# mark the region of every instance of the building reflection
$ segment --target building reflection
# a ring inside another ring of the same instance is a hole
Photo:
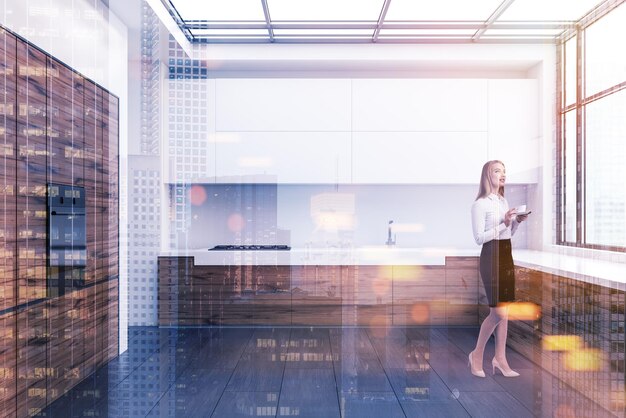
[[[309,416],[319,409],[314,400],[319,388],[313,382],[328,384],[323,396],[337,397],[343,416],[360,416],[354,408],[369,405],[379,411],[381,403],[391,408],[399,402],[405,405],[426,405],[460,400],[473,390],[471,378],[466,376],[465,358],[457,359],[459,348],[453,341],[461,342],[468,331],[461,329],[422,327],[391,327],[383,335],[365,327],[282,327],[272,328],[250,327],[203,327],[199,328],[134,328],[129,340],[129,351],[78,385],[75,390],[61,397],[63,408],[83,409],[83,416],[151,416],[170,417],[193,416],[201,410],[224,416],[239,414],[247,416]],[[553,355],[555,375],[538,368],[524,369],[524,380],[496,380],[525,399],[524,404],[536,416],[575,417],[604,417],[610,414],[595,392],[583,392],[583,378],[598,379],[606,370],[569,370],[561,360],[565,352],[542,350],[544,354]],[[29,393],[34,397],[45,396],[45,387],[32,386]],[[14,370],[4,368],[0,377],[10,377]],[[613,416],[623,416],[623,411],[612,409]],[[54,371],[37,370],[43,376]],[[605,394],[605,400],[613,399],[614,394]],[[274,375],[279,379],[268,386]],[[300,385],[298,375],[305,378]],[[596,382],[586,382],[588,388]]]
[[[566,413],[571,406],[579,417],[603,417],[609,412],[618,416],[626,416],[624,401],[624,291],[525,268],[516,268],[518,283],[518,297],[542,307],[542,317],[532,320],[511,321],[509,329],[510,344],[519,352],[542,368],[546,372],[545,377],[534,379],[541,382],[543,390],[536,393],[544,402],[538,401],[536,412],[542,414]]]

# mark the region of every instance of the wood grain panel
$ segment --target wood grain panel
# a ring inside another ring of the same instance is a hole
[[[237,324],[354,325],[391,324],[476,325],[478,318],[476,277],[473,285],[459,286],[463,281],[457,275],[476,275],[471,266],[478,265],[475,259],[450,260],[453,266],[449,275],[453,284],[446,286],[447,268],[442,266],[201,266],[193,265],[193,258],[179,257],[159,257],[159,320],[162,325]]]
[[[108,325],[107,300],[108,284],[105,282],[101,282],[96,285],[95,306],[95,331],[96,363],[96,368],[97,368],[105,364],[107,356],[106,351],[108,348]]]
[[[85,94],[84,98],[85,104],[84,151],[85,195],[86,193],[86,220],[87,264],[85,268],[85,284],[94,283],[97,279],[96,275],[98,258],[98,252],[101,246],[101,241],[102,237],[99,234],[98,225],[101,225],[98,208],[99,198],[96,194],[97,176],[98,176],[96,143],[98,136],[98,130],[100,130],[96,113],[97,87],[94,83],[86,80]]]
[[[450,268],[446,267],[446,285],[452,287],[460,287],[466,289],[475,289],[479,284],[479,273],[478,268]]]
[[[446,269],[442,266],[393,266],[393,325],[444,325],[446,320],[445,313],[445,296]]]
[[[2,336],[0,363],[0,407],[18,416],[32,416],[118,353],[118,238],[117,98],[33,46],[0,28],[0,159],[0,309],[13,309],[16,305],[27,302],[32,304],[0,318]],[[47,207],[46,194],[48,181],[84,186],[87,192],[88,238],[88,283],[100,280],[100,284],[57,297],[47,289],[47,278],[56,272],[54,268],[47,269]],[[114,127],[103,134],[104,125]],[[106,93],[106,112],[103,101]],[[111,146],[102,143],[111,140]],[[111,276],[114,280],[103,282]]]
[[[424,291],[435,292],[434,297],[442,299],[445,295],[446,269],[441,266],[419,266],[393,266],[393,294],[394,302],[398,300],[405,300],[415,298],[415,300],[423,300]],[[433,289],[440,289],[438,292]]]
[[[393,325],[446,325],[446,311],[445,286],[439,285],[437,286],[420,286],[409,295],[405,297],[401,295],[394,297],[393,312]]]
[[[84,99],[85,79],[79,74],[75,72],[72,75],[73,89],[72,112],[74,116],[72,127],[72,142],[70,147],[65,150],[65,158],[71,161],[72,171],[72,184],[79,186],[84,187],[85,183],[84,162],[84,151],[85,141],[84,136],[85,120]]]
[[[57,372],[57,371],[47,367],[47,346],[49,342],[48,331],[48,315],[47,304],[43,303],[31,307],[25,311],[17,312],[17,416],[31,416],[38,412],[46,406],[47,388],[47,377]]]
[[[106,203],[101,206],[102,221],[103,245],[104,256],[102,257],[103,263],[102,268],[104,277],[111,277],[111,273],[116,273],[116,268],[119,251],[117,241],[113,241],[117,227],[117,196],[115,187],[112,183],[111,170],[115,164],[111,159],[111,155],[113,144],[110,143],[111,137],[117,134],[117,130],[111,130],[112,121],[110,118],[110,113],[112,96],[106,92],[102,92],[102,140],[101,144],[102,148],[102,187],[103,197]]]
[[[119,211],[118,206],[119,202],[118,198],[119,188],[118,183],[119,165],[118,134],[119,130],[118,119],[118,100],[114,95],[104,92],[103,95],[103,104],[105,111],[104,117],[107,118],[105,122],[108,127],[108,131],[103,129],[103,153],[106,159],[105,163],[107,170],[103,179],[107,194],[108,201],[107,210],[108,208],[107,232],[109,247],[107,252],[108,270],[109,277],[114,278],[118,278],[119,250]]]
[[[453,268],[451,269],[459,268],[463,269],[466,268],[474,268],[479,269],[479,258],[475,256],[445,256],[445,264],[446,268]]]
[[[159,279],[158,288],[158,296],[159,306],[163,306],[163,309],[159,309],[158,316],[160,325],[174,325],[178,323],[179,280],[185,281],[187,276],[193,274],[193,257],[158,257],[158,275]],[[211,278],[212,272],[207,269],[207,276]],[[220,275],[225,275],[224,270],[219,268]],[[211,319],[214,313],[210,312]]]
[[[15,305],[16,275],[16,206],[16,119],[16,37],[0,28],[0,209],[0,310],[8,309]],[[3,385],[0,402],[6,401],[6,391]],[[11,319],[6,319],[7,324],[11,324]],[[10,396],[14,397],[14,388]],[[6,369],[5,365],[0,365],[1,368]],[[5,371],[4,375],[3,379],[7,379]],[[15,358],[13,349],[13,359]]]
[[[96,111],[95,168],[95,223],[96,236],[95,251],[95,280],[100,281],[105,279],[108,268],[105,267],[105,260],[107,256],[105,245],[106,244],[105,229],[105,216],[107,197],[103,175],[105,160],[103,154],[104,128],[105,124],[104,120],[103,99],[103,91],[100,89],[96,89],[95,105]]]
[[[42,52],[33,46],[21,41],[17,42],[17,67],[18,87],[17,85],[18,96],[27,97],[34,102],[41,103],[45,105],[47,97],[46,85],[47,63],[47,56]],[[27,102],[20,102],[23,104]]]
[[[48,396],[54,398],[65,393],[80,381],[80,364],[82,359],[83,339],[80,324],[79,312],[74,300],[77,292],[71,292],[63,296],[54,298],[47,302],[49,319],[49,340],[46,345],[47,351],[47,365],[53,372],[49,374],[47,384]]]
[[[84,352],[83,356],[84,358],[82,376],[87,377],[97,369],[97,354],[98,350],[97,343],[96,312],[96,286],[92,286],[84,289],[85,297],[85,302],[80,307],[79,316],[83,323],[83,330]]]
[[[291,317],[293,325],[298,325],[311,326],[318,325],[341,326],[345,319],[341,303],[341,299],[337,298],[319,297],[311,296],[300,298],[294,297],[292,303],[293,307]]]
[[[15,408],[16,386],[16,366],[15,313],[11,313],[0,316],[0,410],[4,416],[15,416],[16,412]]]
[[[535,303],[541,310],[541,318],[536,320],[516,320],[509,323],[509,345],[569,386],[586,395],[590,399],[610,411],[619,413],[623,412],[623,404],[616,400],[623,396],[623,389],[611,387],[609,383],[615,376],[614,370],[619,371],[624,365],[623,343],[624,339],[625,296],[623,291],[608,288],[526,268],[516,267],[516,284],[518,295],[523,301]],[[585,370],[578,370],[565,360],[567,356],[584,350],[593,350],[601,356],[602,360],[596,363],[577,362],[577,366],[594,366]],[[547,337],[558,338],[564,337],[578,339],[579,344],[567,351],[553,351],[542,348],[542,341],[548,341]],[[558,394],[560,388],[553,388]]]
[[[16,91],[16,60],[15,55],[16,41],[15,37],[0,29],[0,205],[1,209],[0,214],[0,309],[7,309],[15,306],[16,274],[16,209]]]
[[[106,354],[105,363],[118,356],[119,338],[119,279],[113,279],[107,282],[107,290],[106,294],[108,298],[107,303],[108,310],[106,320],[107,325],[108,323],[108,337],[106,343],[106,347],[102,349]]]
[[[478,257],[446,257],[446,325],[452,326],[467,325],[477,325],[479,317],[479,293],[478,289],[479,285],[479,261]]]
[[[16,141],[18,145],[17,154],[17,235],[18,265],[17,275],[18,303],[23,303],[46,297],[46,236],[46,192],[47,134],[46,103],[47,99],[46,82],[47,57],[40,51],[22,42],[17,43],[17,103],[18,117]]]
[[[73,71],[48,57],[48,111],[51,116],[49,121],[48,156],[48,178],[51,183],[72,184],[72,174],[73,170],[71,152],[75,133],[74,126],[74,116],[72,106],[73,93],[72,86]]]
[[[393,292],[393,275],[391,266],[354,266],[354,274],[348,274],[343,283],[346,288],[346,292],[342,295],[345,304],[364,305],[384,305],[391,304]]]
[[[350,284],[355,280],[344,282],[343,277],[347,274],[338,266],[291,266],[291,291],[292,305],[291,320],[294,325],[313,325],[317,324],[332,325],[342,325],[342,300],[344,291],[349,292]]]

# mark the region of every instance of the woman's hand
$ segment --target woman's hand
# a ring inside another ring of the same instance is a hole
[[[505,213],[504,222],[507,227],[509,227],[510,226],[513,219],[515,219],[516,215],[516,208],[512,208]]]
[[[524,215],[516,215],[516,218],[515,218],[518,223],[520,223],[526,220],[528,216],[528,214]]]

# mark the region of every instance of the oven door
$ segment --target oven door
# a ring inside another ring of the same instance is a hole
[[[49,265],[55,267],[81,267],[86,266],[86,226],[84,213],[76,212],[67,213],[52,210],[50,214],[49,225]]]

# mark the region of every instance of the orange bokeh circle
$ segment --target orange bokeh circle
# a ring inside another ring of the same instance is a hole
[[[197,185],[195,185],[191,187],[190,192],[190,198],[191,204],[195,206],[199,206],[203,204],[207,197],[206,191],[205,191],[204,187]]]
[[[237,213],[233,213],[228,217],[227,224],[229,229],[233,232],[240,232],[245,226],[245,221],[241,214]]]

